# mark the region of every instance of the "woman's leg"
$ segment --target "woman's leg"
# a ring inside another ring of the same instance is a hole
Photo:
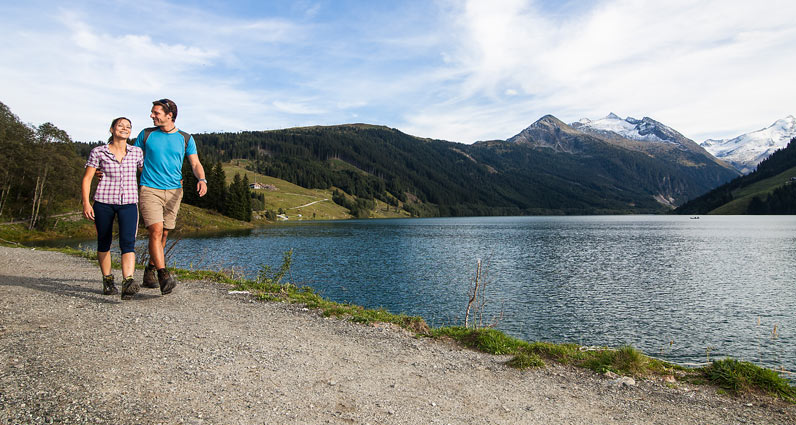
[[[138,224],[138,213],[137,204],[128,204],[117,207],[119,228],[119,243],[122,254],[122,273],[124,279],[133,275],[135,266],[135,241]]]
[[[97,251],[98,261],[103,277],[112,274],[110,248],[112,240],[113,222],[115,214],[112,206],[99,202],[95,201],[93,205],[95,216],[95,226],[97,230]]]
[[[107,276],[112,274],[112,267],[111,256],[109,251],[102,252],[98,251],[97,255],[99,266],[103,276]]]

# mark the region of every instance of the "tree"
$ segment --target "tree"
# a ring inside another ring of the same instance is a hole
[[[236,173],[227,193],[227,198],[225,215],[240,220],[245,220],[245,208],[243,196],[241,188],[242,182],[240,174]]]
[[[33,159],[32,152],[25,148],[30,145],[35,137],[32,129],[20,121],[10,110],[6,105],[0,102],[0,216],[9,209],[9,202],[14,194],[21,198],[26,178],[26,174]]]
[[[252,217],[252,201],[248,178],[245,174],[239,188],[243,206],[242,212],[243,214],[241,220],[245,221],[250,222]]]

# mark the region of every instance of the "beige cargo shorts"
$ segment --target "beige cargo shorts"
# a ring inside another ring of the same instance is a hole
[[[176,220],[183,195],[183,188],[164,190],[141,186],[139,192],[139,210],[144,222],[145,227],[162,222],[165,230],[173,230],[176,226]]]

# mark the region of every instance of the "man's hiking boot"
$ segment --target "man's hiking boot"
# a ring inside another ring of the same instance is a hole
[[[156,274],[156,267],[152,264],[148,264],[145,268],[143,277],[142,286],[146,288],[158,288],[159,286],[158,278]]]
[[[103,276],[103,295],[115,295],[119,293],[115,285],[114,280],[114,276],[111,274]]]
[[[138,292],[140,288],[138,283],[136,283],[132,276],[131,276],[124,279],[122,285],[122,289],[121,300],[129,300]]]
[[[174,288],[176,287],[177,283],[176,279],[164,268],[157,271],[159,283],[162,295],[166,295],[171,293]]]

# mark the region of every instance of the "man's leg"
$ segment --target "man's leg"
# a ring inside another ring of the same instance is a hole
[[[155,258],[158,257],[158,252],[163,253],[162,248],[156,250],[153,242],[157,241],[160,245],[161,233],[163,226],[163,208],[165,204],[164,191],[143,186],[141,186],[139,193],[139,212],[148,231],[148,244],[149,260],[143,274],[142,286],[146,288],[159,288],[159,283],[157,277],[155,262]]]
[[[166,268],[164,252],[168,231],[163,228],[163,222],[151,224],[148,228],[149,236],[149,243],[150,259],[157,273],[157,279],[162,295],[170,294],[178,282],[170,275]]]
[[[162,231],[162,235],[161,242],[162,248],[164,255],[164,268],[165,266],[165,255],[167,242],[167,238],[169,230],[164,228]]]
[[[155,223],[147,227],[149,237],[149,241],[148,245],[150,257],[150,263],[154,265],[157,270],[165,268],[165,262],[164,251],[167,233],[163,228],[163,222]]]

